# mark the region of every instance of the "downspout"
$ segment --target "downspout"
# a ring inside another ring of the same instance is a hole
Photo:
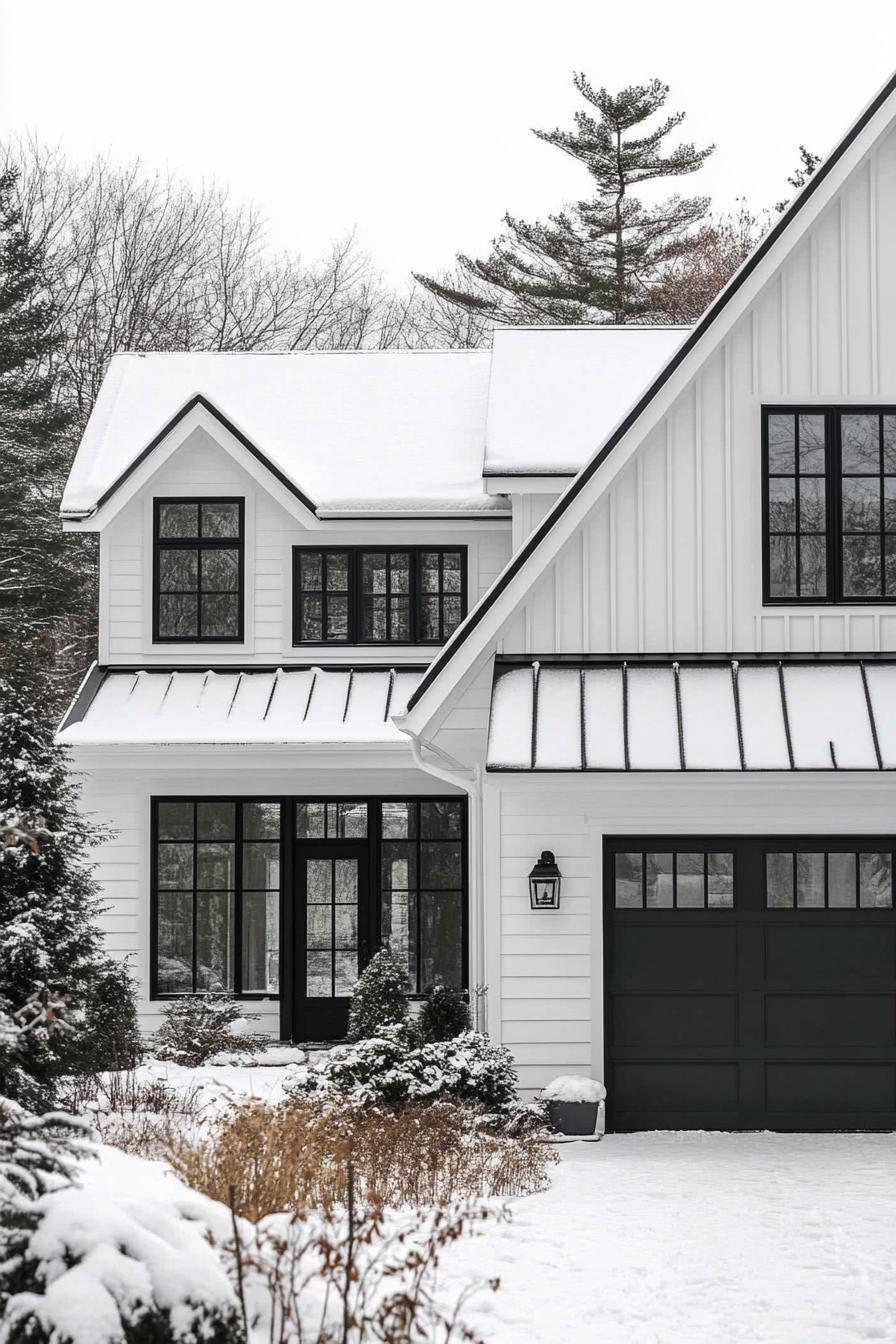
[[[415,766],[443,782],[464,789],[469,799],[468,850],[469,872],[469,958],[471,1013],[474,1030],[485,1030],[487,1020],[485,971],[484,846],[482,831],[482,768],[478,763],[469,768],[419,735],[412,732],[397,717],[392,720],[408,738]],[[425,757],[424,751],[429,752],[439,760]]]

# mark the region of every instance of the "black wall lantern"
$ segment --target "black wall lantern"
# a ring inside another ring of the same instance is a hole
[[[529,874],[530,904],[532,909],[558,909],[561,883],[561,874],[552,852],[545,850]]]

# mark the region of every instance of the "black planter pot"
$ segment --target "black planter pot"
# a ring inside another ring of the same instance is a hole
[[[599,1102],[577,1102],[549,1101],[548,1106],[551,1126],[554,1132],[569,1136],[592,1136],[596,1129],[599,1110]]]

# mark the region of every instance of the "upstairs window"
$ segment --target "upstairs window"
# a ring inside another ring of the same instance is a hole
[[[466,550],[419,547],[385,548],[300,548],[294,548],[294,644],[344,643],[349,644],[439,644],[447,640],[463,619],[466,609]]]
[[[764,602],[896,602],[896,409],[844,408],[767,408],[763,414],[764,516],[765,521]]]
[[[244,507],[243,499],[178,499],[156,499],[154,507],[154,593],[153,636],[154,642],[239,642],[243,641]]]

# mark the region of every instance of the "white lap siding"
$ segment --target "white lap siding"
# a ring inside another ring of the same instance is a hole
[[[603,1078],[603,844],[605,836],[799,834],[896,835],[896,777],[891,773],[857,775],[842,772],[830,777],[769,774],[748,776],[603,774],[571,778],[560,775],[488,775],[485,787],[485,978],[488,984],[489,1030],[514,1053],[523,1089],[530,1093],[560,1073],[578,1073]],[[543,849],[552,849],[563,876],[558,911],[530,910],[527,874]]]

